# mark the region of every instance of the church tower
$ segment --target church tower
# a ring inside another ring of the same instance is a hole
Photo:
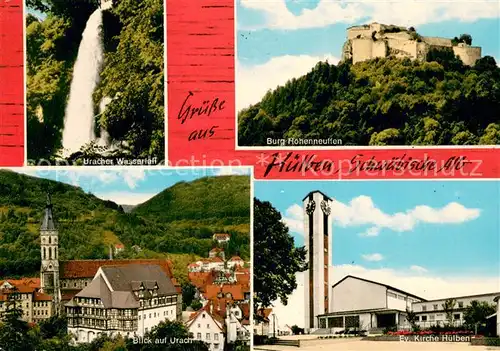
[[[55,308],[57,314],[59,311],[61,297],[59,276],[58,247],[58,232],[53,215],[53,209],[49,193],[47,196],[47,201],[44,216],[40,230],[41,242],[41,267],[40,271],[41,285],[41,291],[52,296]]]
[[[332,199],[326,195],[319,191],[312,191],[303,200],[305,245],[309,264],[309,268],[305,273],[304,293],[305,299],[305,330],[319,328],[317,316],[329,312],[330,296],[330,292],[329,269],[332,264],[332,218],[331,213]]]

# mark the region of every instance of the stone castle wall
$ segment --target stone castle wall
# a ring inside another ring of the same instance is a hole
[[[425,60],[430,49],[433,48],[450,48],[462,60],[465,65],[474,65],[477,60],[481,57],[481,48],[469,46],[463,43],[453,46],[451,39],[438,37],[423,37],[401,27],[391,26],[375,23],[347,28],[347,40],[342,50],[342,60],[351,59],[355,63],[376,58],[391,57]],[[400,32],[389,32],[393,28],[400,29]]]
[[[455,46],[453,47],[453,51],[455,55],[459,56],[465,65],[473,66],[476,62],[476,61],[480,59],[482,54],[481,49],[481,47],[477,47],[465,46],[458,45],[460,46]]]

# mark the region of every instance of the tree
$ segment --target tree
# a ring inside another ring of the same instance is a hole
[[[196,292],[196,288],[193,284],[189,283],[186,283],[182,285],[182,294],[183,310],[187,309],[185,308],[191,305],[195,296]]]
[[[258,318],[257,310],[271,306],[273,301],[278,299],[287,306],[288,296],[297,288],[296,273],[305,271],[308,266],[306,260],[306,251],[304,247],[297,248],[294,244],[294,239],[289,233],[288,227],[283,223],[281,214],[274,208],[270,202],[262,202],[255,198],[254,204],[254,315]]]
[[[191,304],[191,307],[196,311],[202,308],[203,306],[200,300],[193,300]]]
[[[446,300],[445,301],[442,305],[444,311],[446,315],[446,318],[448,322],[448,325],[452,326],[453,322],[453,317],[454,307],[456,303],[455,299],[451,298]]]
[[[472,45],[472,36],[469,34],[461,34],[459,38],[459,42],[460,42],[464,43],[468,45]]]
[[[418,317],[416,313],[416,312],[413,311],[407,308],[406,309],[407,319],[411,326],[413,331],[415,331],[419,328],[418,327],[416,323]]]
[[[473,300],[465,309],[463,313],[463,317],[465,325],[474,330],[477,330],[478,327],[482,327],[486,321],[488,316],[489,316],[495,312],[495,307],[492,305],[485,301],[481,301]]]
[[[47,319],[43,320],[39,323],[40,333],[43,339],[48,339],[56,337],[61,338],[65,337],[67,334],[67,320],[65,316],[61,315],[55,315]]]
[[[28,323],[22,320],[23,312],[17,301],[20,296],[16,291],[9,294],[9,299],[6,305],[6,310],[3,314],[3,320],[0,324],[0,347],[4,347],[9,351],[27,351],[36,350],[37,343],[29,332],[30,330]]]

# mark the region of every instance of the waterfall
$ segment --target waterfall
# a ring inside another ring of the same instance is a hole
[[[94,105],[92,95],[99,81],[100,73],[103,61],[103,47],[101,35],[102,13],[98,8],[90,17],[83,32],[82,37],[73,71],[73,78],[71,84],[68,105],[67,103],[65,114],[64,128],[62,142],[64,150],[64,155],[68,156],[75,152],[79,151],[82,146],[94,140],[95,140],[94,125]]]

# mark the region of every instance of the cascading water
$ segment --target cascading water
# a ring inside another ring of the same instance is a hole
[[[93,93],[98,83],[103,62],[103,47],[101,34],[102,16],[101,10],[97,9],[90,17],[83,33],[75,65],[73,71],[73,79],[71,83],[69,99],[66,109],[63,135],[62,142],[64,150],[64,154],[68,156],[75,152],[79,151],[82,146],[94,140],[95,140],[94,125],[94,112]]]

